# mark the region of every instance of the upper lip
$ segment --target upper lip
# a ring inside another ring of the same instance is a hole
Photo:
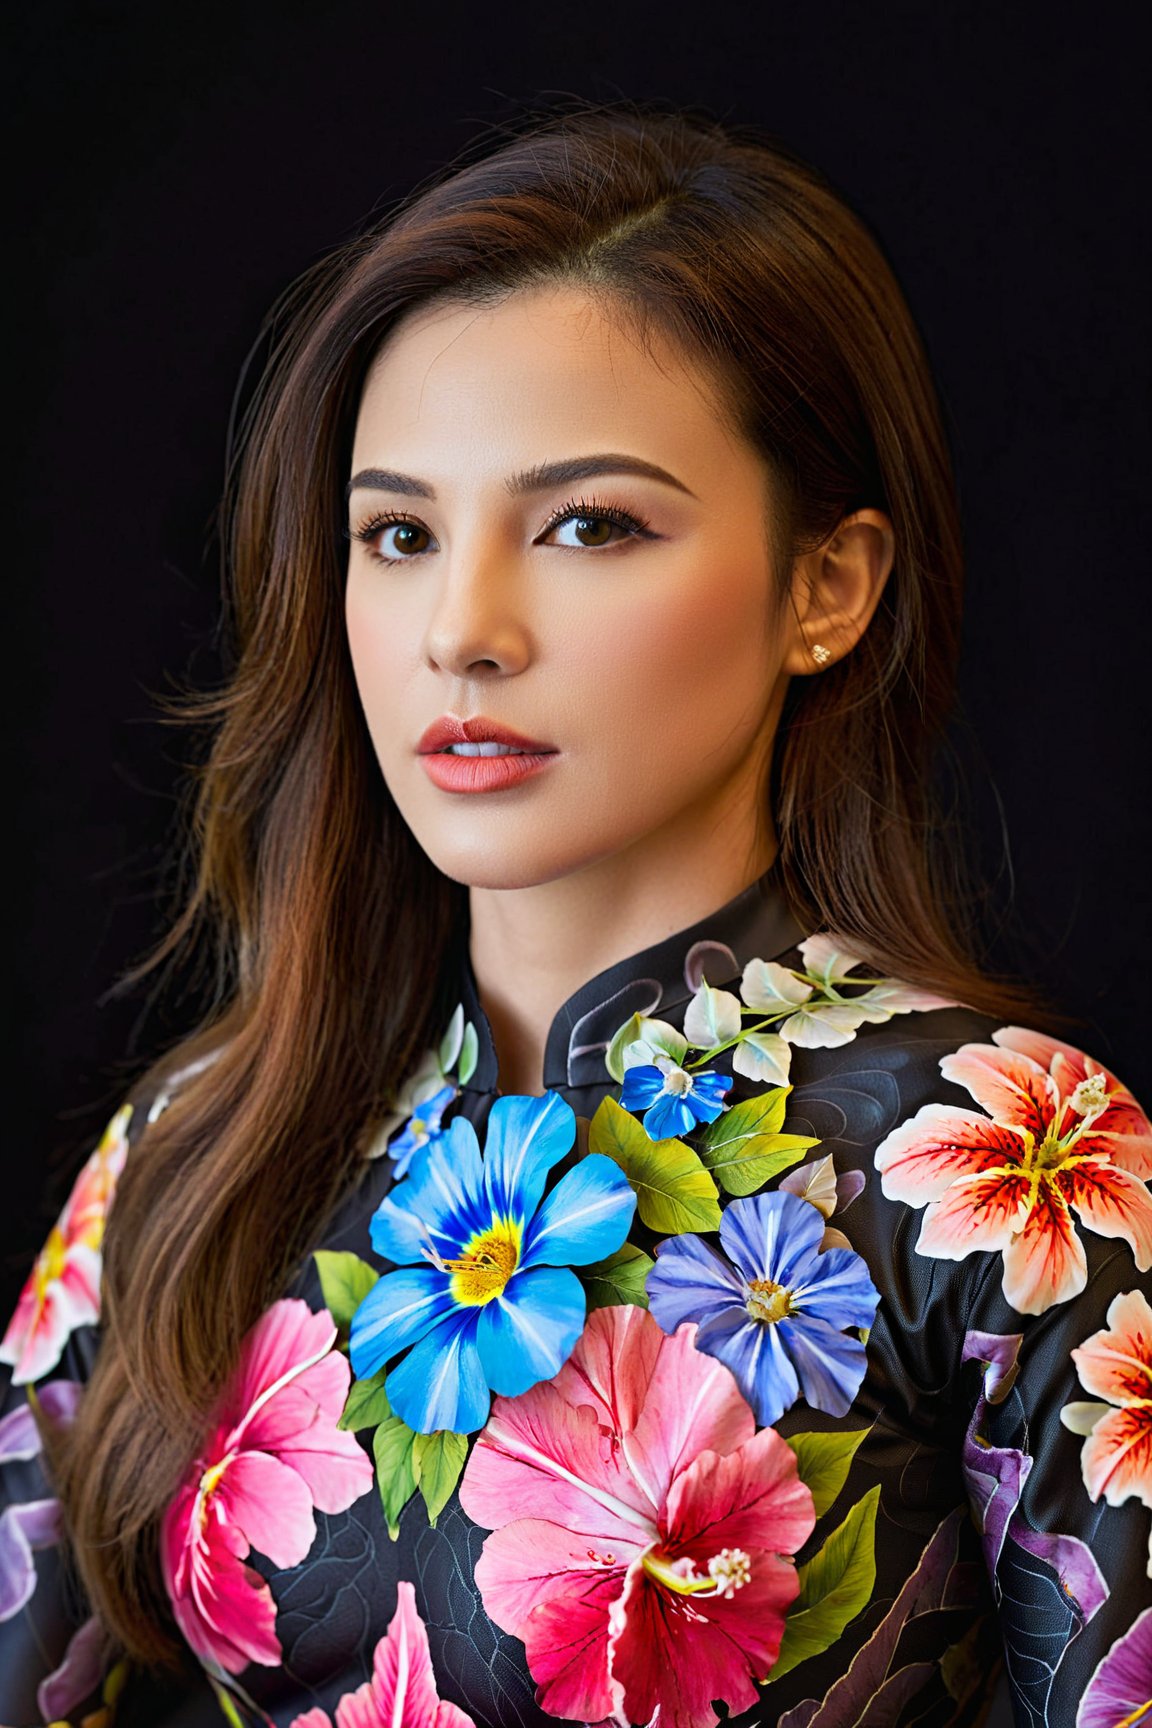
[[[434,753],[453,743],[468,742],[472,743],[495,742],[539,753],[552,753],[556,747],[527,737],[504,725],[481,715],[464,719],[448,714],[440,717],[427,727],[419,740],[417,751],[421,754]]]

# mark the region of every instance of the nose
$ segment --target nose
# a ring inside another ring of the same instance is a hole
[[[477,535],[438,556],[435,585],[430,584],[431,604],[423,645],[425,660],[431,668],[460,677],[517,672],[531,659],[531,636],[524,613],[524,584],[516,553],[506,544],[497,544],[494,537]]]

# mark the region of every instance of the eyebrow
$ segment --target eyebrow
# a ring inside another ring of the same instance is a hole
[[[506,477],[505,489],[514,497],[540,492],[556,486],[610,474],[631,474],[656,480],[672,487],[691,497],[696,496],[683,482],[658,465],[641,458],[618,453],[604,453],[577,457],[541,464]],[[435,499],[435,490],[424,481],[392,470],[370,468],[358,472],[348,483],[345,490],[345,500],[357,489],[390,491],[406,496]]]

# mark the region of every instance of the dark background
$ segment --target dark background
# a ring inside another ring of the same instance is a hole
[[[131,1078],[190,1010],[148,1011],[145,993],[108,997],[115,976],[158,935],[184,739],[158,723],[154,696],[182,678],[214,679],[217,564],[210,532],[236,380],[270,302],[304,267],[459,151],[484,126],[555,95],[662,97],[769,128],[821,168],[881,237],[926,337],[954,442],[970,567],[963,731],[972,766],[974,823],[993,886],[996,958],[1023,971],[1084,1022],[1077,1039],[1152,1099],[1148,1013],[1148,510],[1146,177],[1133,171],[1143,105],[1133,8],[1078,7],[1070,33],[1048,5],[761,0],[761,5],[413,7],[280,2],[215,11],[148,4],[43,4],[9,16],[14,187],[7,220],[15,380],[6,592],[6,686],[16,704],[8,824],[14,928],[0,1273],[13,1296],[77,1166]]]

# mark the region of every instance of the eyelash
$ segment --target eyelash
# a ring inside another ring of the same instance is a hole
[[[648,520],[598,498],[586,499],[581,497],[560,507],[548,518],[541,532],[546,535],[570,519],[589,520],[605,520],[625,531],[629,538],[652,538]],[[424,554],[416,553],[403,558],[389,557],[372,549],[370,543],[383,528],[400,524],[423,529],[423,524],[400,512],[385,511],[377,513],[356,528],[345,531],[345,537],[365,543],[371,559],[382,564],[391,565],[412,561]],[[607,548],[589,548],[584,550],[603,550]]]

